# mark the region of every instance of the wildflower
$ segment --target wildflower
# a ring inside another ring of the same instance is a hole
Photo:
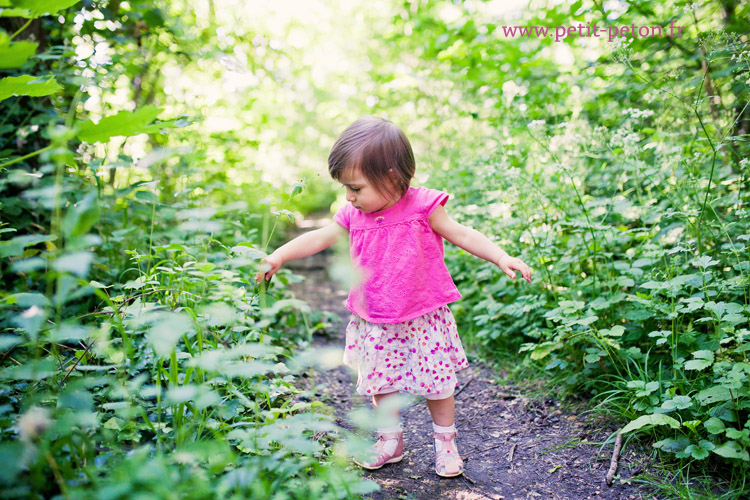
[[[540,128],[544,127],[546,124],[545,120],[534,120],[528,124],[528,128],[534,130],[532,129]]]
[[[51,420],[49,416],[49,410],[35,406],[28,410],[25,414],[21,416],[18,422],[19,433],[21,440],[27,443],[38,441],[41,436],[51,424]]]

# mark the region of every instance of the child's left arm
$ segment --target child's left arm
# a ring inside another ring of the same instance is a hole
[[[522,260],[512,257],[481,233],[471,228],[458,223],[450,218],[442,205],[438,205],[429,218],[432,229],[441,236],[455,245],[481,258],[498,265],[505,274],[514,279],[516,270],[521,272],[522,278],[531,284],[531,269]]]

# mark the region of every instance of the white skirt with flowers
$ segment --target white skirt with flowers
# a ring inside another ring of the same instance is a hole
[[[346,344],[343,363],[358,372],[357,393],[364,396],[397,392],[406,392],[429,399],[443,399],[451,396],[458,384],[456,372],[468,367],[468,362],[458,334],[455,320],[447,304],[419,317],[402,323],[381,324],[369,322],[352,313],[346,331]]]

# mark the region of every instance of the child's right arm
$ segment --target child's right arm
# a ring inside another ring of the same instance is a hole
[[[265,274],[265,279],[267,280],[278,271],[283,263],[288,261],[306,257],[319,252],[329,247],[341,238],[348,235],[348,229],[335,222],[326,226],[303,234],[283,245],[263,260],[266,269]],[[260,269],[255,278],[257,283],[264,275],[264,270]]]

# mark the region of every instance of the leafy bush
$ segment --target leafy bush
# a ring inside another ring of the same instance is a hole
[[[296,349],[310,341],[306,303],[286,298],[283,285],[293,276],[287,271],[280,273],[275,288],[258,290],[250,280],[285,208],[272,220],[268,201],[245,202],[226,196],[227,176],[197,168],[205,152],[197,148],[177,150],[165,143],[179,141],[177,132],[139,159],[122,152],[113,160],[97,153],[97,147],[117,136],[129,137],[185,127],[192,121],[185,116],[156,121],[162,110],[151,104],[107,114],[98,120],[83,119],[77,106],[82,72],[61,55],[71,34],[58,27],[47,33],[50,49],[35,57],[27,42],[10,41],[0,47],[4,67],[17,75],[0,79],[1,104],[17,134],[2,143],[0,202],[3,209],[0,248],[2,270],[0,396],[0,485],[5,498],[265,498],[284,499],[357,498],[377,486],[345,468],[346,456],[332,451],[332,440],[345,434],[319,404],[296,401],[295,374],[307,366],[296,357]],[[62,9],[76,2],[34,2],[32,9],[13,12],[30,19],[15,35],[33,22],[44,26],[44,13],[67,17],[91,15]],[[158,12],[146,7],[130,17],[132,24],[154,29],[156,37],[171,36]],[[33,141],[20,140],[29,116],[34,120]],[[21,99],[32,101],[31,115],[17,113]],[[115,182],[116,169],[125,169],[132,182]],[[121,53],[121,63],[136,55]],[[48,94],[53,101],[33,100]],[[102,71],[102,81],[114,76]],[[108,169],[111,183],[102,180]]]

